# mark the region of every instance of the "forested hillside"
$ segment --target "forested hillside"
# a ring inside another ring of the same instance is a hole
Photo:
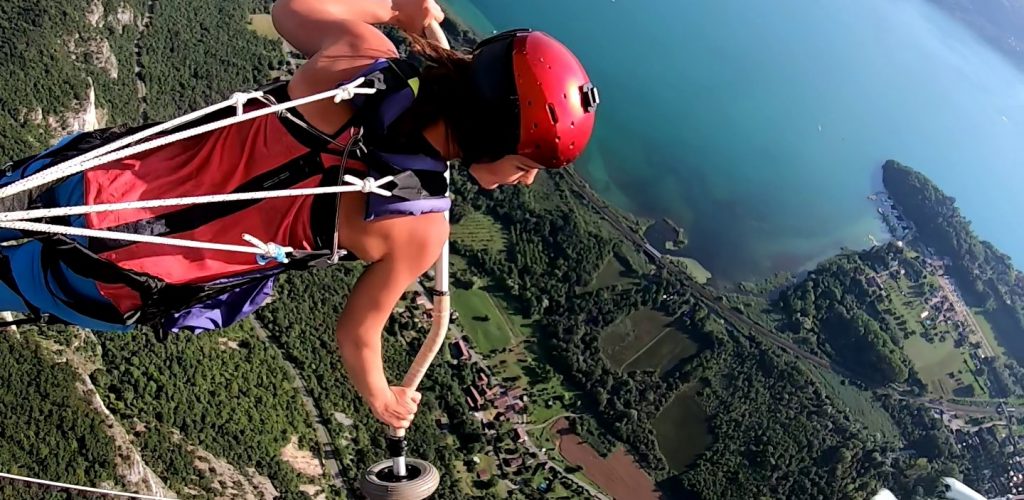
[[[306,377],[309,392],[328,419],[326,424],[332,437],[346,484],[354,485],[365,467],[386,458],[384,450],[384,428],[373,417],[347,379],[337,351],[333,325],[358,274],[344,267],[289,275],[278,284],[276,301],[258,312],[259,320],[281,343],[286,354]],[[416,419],[410,431],[410,455],[433,463],[443,472],[438,498],[468,498],[470,493],[460,488],[455,467],[482,449],[483,439],[481,425],[472,418],[460,388],[470,383],[474,375],[463,369],[465,365],[452,366],[443,361],[444,353],[430,368],[420,389],[425,395]],[[390,381],[400,381],[430,326],[416,311],[417,319],[402,314],[389,323],[384,338],[384,359]],[[433,420],[441,413],[450,419],[449,433],[440,431]],[[345,418],[335,418],[331,415],[341,415]]]
[[[68,355],[55,346],[71,342],[68,329],[47,327],[39,331],[23,327],[20,338],[0,333],[0,385],[3,389],[3,446],[0,452],[0,471],[84,485],[131,489],[116,472],[127,457],[118,455],[100,415],[81,397],[82,373],[89,373],[106,405],[127,433],[145,463],[178,494],[240,494],[264,489],[263,497],[275,491],[283,498],[309,498],[297,488],[303,484],[322,485],[322,476],[302,476],[282,458],[282,451],[296,436],[298,452],[315,448],[307,417],[277,352],[246,328],[200,337],[174,337],[162,344],[145,331],[128,335],[98,334],[97,352],[86,354],[87,361],[61,362]],[[256,36],[246,28],[248,13],[266,11],[269,2],[245,0],[218,2],[161,0],[102,0],[38,1],[5,0],[0,24],[0,64],[8,90],[0,94],[0,156],[5,162],[41,150],[63,134],[90,126],[104,126],[164,119],[228,98],[231,93],[258,85],[285,61],[280,44]],[[20,485],[2,483],[4,499],[33,494]]]
[[[786,327],[807,349],[833,359],[867,383],[876,386],[907,381],[910,363],[900,349],[907,329],[901,320],[886,312],[892,308],[891,298],[867,283],[871,276],[892,266],[899,265],[922,272],[919,264],[907,257],[894,244],[859,253],[842,254],[827,260],[813,270],[800,282],[783,290],[778,296],[777,305],[787,319]]]
[[[4,75],[5,91],[0,94],[0,162],[14,159],[34,152],[50,144],[57,136],[81,126],[81,118],[87,107],[90,82],[95,89],[97,117],[101,122],[130,122],[138,119],[140,107],[135,69],[134,45],[140,34],[144,0],[4,0],[4,15],[0,21],[0,71]]]
[[[300,449],[310,449],[316,445],[300,400],[278,354],[271,345],[257,338],[249,324],[242,325],[215,334],[195,336],[179,335],[160,343],[150,332],[99,336],[102,353],[102,367],[93,372],[92,377],[109,409],[123,422],[139,422],[143,426],[136,433],[144,460],[173,490],[182,491],[188,487],[203,490],[204,476],[194,467],[175,466],[176,461],[191,465],[195,457],[184,449],[184,443],[193,444],[226,461],[242,472],[250,467],[271,480],[277,491],[286,497],[295,497],[302,482],[318,483],[320,478],[301,478],[279,456],[294,435],[299,437]],[[184,442],[180,444],[172,436],[180,437]]]
[[[89,408],[89,404],[77,387],[78,376],[68,364],[54,362],[50,353],[31,338],[0,332],[0,450],[0,472],[88,484],[116,484],[113,471],[114,447],[109,437],[105,434],[100,416]],[[7,499],[35,498],[38,492],[26,491],[22,485],[0,482],[0,497]]]

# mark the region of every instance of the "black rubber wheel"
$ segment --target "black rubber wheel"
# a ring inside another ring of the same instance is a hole
[[[360,489],[368,500],[424,500],[431,496],[439,486],[440,476],[436,468],[429,463],[418,459],[406,458],[406,465],[407,475],[403,478],[394,477],[392,469],[393,461],[389,460],[379,462],[366,470],[360,481]]]

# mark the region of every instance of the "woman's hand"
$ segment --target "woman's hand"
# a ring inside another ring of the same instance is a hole
[[[371,402],[370,407],[374,416],[383,423],[395,429],[407,429],[411,424],[422,396],[419,392],[398,386],[393,386],[377,401]]]
[[[432,22],[440,23],[444,18],[444,13],[435,0],[392,0],[392,9],[395,13],[390,23],[411,34],[422,35],[426,27]]]

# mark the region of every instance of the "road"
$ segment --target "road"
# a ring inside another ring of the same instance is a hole
[[[344,485],[330,435],[323,423],[321,416],[312,399],[300,375],[284,353],[275,339],[269,335],[259,322],[254,318],[250,318],[260,340],[265,341],[280,352],[283,361],[293,380],[293,385],[299,390],[301,398],[313,425],[316,436],[322,451],[321,458],[334,486],[344,490]]]
[[[978,338],[982,345],[983,355],[990,357],[995,357],[995,352],[973,314],[971,312],[958,294],[947,276],[938,276],[938,280],[942,289],[948,295],[956,310],[958,315],[966,319],[974,333],[974,337]]]

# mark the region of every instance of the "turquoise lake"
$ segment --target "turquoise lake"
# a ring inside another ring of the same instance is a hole
[[[688,231],[687,255],[700,261],[718,280],[735,281],[806,268],[843,248],[869,247],[869,234],[883,242],[888,236],[867,196],[880,188],[880,165],[890,157],[922,171],[956,199],[978,233],[1020,262],[1024,261],[1024,232],[1015,229],[1016,217],[1024,211],[1021,193],[1024,122],[1024,75],[968,30],[924,0],[513,0],[451,0],[444,2],[450,13],[483,33],[524,25],[551,32],[577,53],[602,93],[595,141],[577,166],[598,192],[617,205],[644,217],[669,217]]]

